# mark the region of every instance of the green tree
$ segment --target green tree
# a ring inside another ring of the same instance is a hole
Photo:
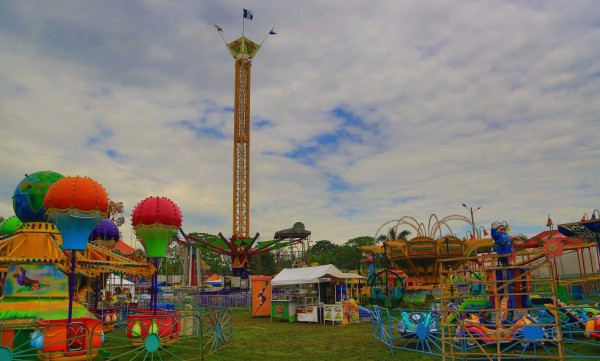
[[[403,230],[398,233],[397,231],[397,227],[390,227],[386,234],[381,234],[376,238],[376,243],[383,243],[387,241],[395,241],[397,240],[408,241],[408,237],[410,236],[411,232],[407,230]],[[381,261],[380,267],[389,267],[389,261],[386,256],[382,258],[376,257]]]
[[[166,267],[161,267],[162,274],[175,275],[182,275],[183,271],[185,255],[185,246],[184,246],[177,242],[173,242],[167,247],[166,258]]]
[[[252,257],[250,262],[251,272],[254,275],[273,275],[278,272],[274,255],[270,252],[260,254]]]
[[[213,252],[198,244],[197,246],[202,252],[201,257],[205,263],[208,267],[211,273],[215,273],[221,275],[231,275],[231,260],[229,256],[223,255],[217,252]],[[199,237],[212,244],[218,245],[222,243],[222,240],[216,235],[205,233],[201,233],[195,232],[189,234]]]
[[[389,241],[398,240],[402,240],[407,241],[408,239],[407,237],[412,233],[408,230],[404,230],[398,233],[397,232],[397,228],[393,227],[389,228],[389,229],[385,240]]]
[[[291,257],[280,256],[279,259],[277,268],[280,270],[286,268],[293,268],[293,261]]]
[[[397,228],[395,227],[390,227],[387,233],[385,234],[381,234],[377,237],[376,242],[377,243],[381,243],[385,241],[402,240],[406,241],[411,233],[410,231],[406,230],[400,231],[402,232],[397,233]]]
[[[329,252],[335,251],[337,246],[331,242],[327,240],[321,240],[317,242],[312,246],[309,249],[309,253],[313,255],[320,255]]]
[[[327,240],[320,240],[310,247],[308,251],[308,261],[309,265],[316,262],[320,265],[330,264],[334,264],[335,259],[335,255],[338,245],[335,244]]]
[[[406,241],[410,240],[408,238],[411,234],[411,232],[407,230],[404,230],[397,234],[397,240],[401,240]]]
[[[374,245],[376,242],[374,238],[370,236],[361,236],[348,240],[345,244],[352,247],[365,246],[370,245]]]
[[[210,270],[211,273],[228,276],[232,274],[231,266],[232,268],[231,259],[229,256],[224,255],[214,252],[204,250],[202,253],[202,258]]]
[[[369,236],[362,236],[351,239],[345,243],[346,246],[353,247],[356,251],[354,255],[349,255],[356,257],[351,261],[354,262],[352,269],[359,270],[361,269],[361,259],[365,251],[361,251],[358,247],[363,246],[375,245],[376,241],[373,237]]]
[[[346,271],[355,270],[359,269],[359,265],[356,260],[359,260],[359,250],[355,247],[347,245],[338,246],[333,256],[333,264],[341,270]]]
[[[308,258],[309,262],[308,261],[309,265],[315,263],[315,262],[319,264],[320,265],[330,264],[334,264],[334,256],[335,252],[333,251],[329,251],[331,252],[327,252],[320,254],[316,255],[310,254]]]

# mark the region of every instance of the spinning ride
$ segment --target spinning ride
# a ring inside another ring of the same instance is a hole
[[[419,279],[423,285],[438,285],[440,273],[439,262],[445,259],[457,259],[449,265],[453,268],[461,267],[465,261],[459,258],[476,255],[479,250],[490,249],[494,243],[491,238],[482,239],[480,233],[476,231],[477,235],[472,239],[464,240],[454,236],[448,223],[452,221],[457,221],[472,225],[469,219],[460,215],[453,215],[438,219],[436,215],[432,214],[429,219],[427,228],[412,217],[407,216],[384,223],[377,231],[375,238],[376,240],[383,230],[390,228],[396,230],[402,226],[410,227],[415,232],[416,236],[408,241],[400,240],[385,241],[385,245],[359,246],[360,250],[381,254],[391,261],[409,277]],[[447,231],[445,236],[443,231]]]
[[[181,232],[188,245],[192,245],[204,251],[213,252],[224,255],[229,256],[232,262],[232,275],[246,281],[246,288],[248,285],[249,271],[251,259],[254,256],[282,249],[286,247],[300,247],[304,250],[304,244],[310,236],[311,232],[305,229],[304,224],[300,222],[296,222],[292,228],[276,232],[273,240],[265,241],[258,241],[259,234],[257,233],[254,238],[234,239],[227,239],[221,232],[218,237],[201,237],[190,234],[185,234],[182,229]]]
[[[13,197],[13,206],[16,216],[24,224],[12,234],[0,241],[0,266],[8,272],[3,298],[0,302],[0,330],[1,338],[0,353],[2,360],[16,360],[36,354],[39,359],[72,360],[84,359],[97,352],[102,332],[100,321],[81,304],[69,297],[69,284],[66,274],[73,275],[73,265],[78,274],[92,278],[115,269],[133,273],[148,274],[154,271],[151,265],[132,261],[101,247],[87,244],[87,235],[62,226],[67,222],[77,222],[79,216],[87,218],[95,212],[102,211],[101,197],[97,197],[96,191],[102,193],[95,182],[91,183],[79,179],[68,179],[70,191],[61,196],[61,187],[57,186],[48,198],[48,208],[43,201],[53,186],[65,177],[49,170],[28,175],[18,184]],[[47,209],[70,239],[65,242],[58,226],[46,220]],[[78,182],[87,183],[95,192],[92,199],[75,191],[88,187]],[[68,247],[82,250],[78,252],[67,251]]]
[[[600,345],[593,340],[598,334],[597,308],[589,304],[578,302],[598,279],[598,257],[584,260],[581,251],[597,247],[598,234],[593,231],[595,218],[558,226],[561,232],[573,237],[558,237],[549,219],[550,232],[539,241],[525,242],[519,235],[511,241],[515,247],[508,257],[508,263],[500,261],[508,254],[496,254],[493,239],[481,239],[478,230],[472,239],[457,239],[449,228],[446,237],[441,230],[452,216],[433,222],[428,229],[408,216],[392,222],[398,225],[411,224],[418,236],[408,241],[387,241],[384,246],[361,247],[369,251],[378,252],[394,262],[411,277],[420,277],[437,296],[437,302],[422,309],[401,309],[399,315],[394,314],[398,309],[388,310],[375,306],[373,334],[393,350],[398,349],[438,354],[445,359],[514,359],[526,357],[554,360],[575,359],[595,359]],[[557,272],[557,257],[576,253],[580,268],[580,275],[567,275]],[[568,294],[558,292],[572,287],[572,298],[576,304],[567,304]],[[579,293],[575,292],[575,286],[580,286]],[[437,317],[437,324],[430,322]]]

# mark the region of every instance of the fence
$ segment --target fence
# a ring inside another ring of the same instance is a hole
[[[170,310],[183,310],[186,304],[191,304],[193,308],[199,310],[217,308],[231,308],[236,309],[240,308],[251,309],[252,305],[252,296],[250,292],[243,291],[241,292],[236,292],[201,294],[177,294],[165,296],[160,294],[157,301],[158,307]],[[150,298],[146,299],[140,299],[138,306],[141,308],[147,308],[150,304]]]
[[[0,360],[4,361],[33,359],[48,360],[70,359],[77,360],[165,360],[174,359],[184,361],[203,360],[210,355],[233,343],[232,312],[231,308],[214,308],[209,312],[201,313],[188,307],[181,312],[139,310],[131,309],[126,320],[102,322],[96,319],[86,318],[75,319],[69,324],[64,320],[39,320],[21,324],[7,323],[0,324],[0,337],[11,342],[0,344]]]

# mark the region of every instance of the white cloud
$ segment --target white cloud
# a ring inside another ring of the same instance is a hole
[[[241,36],[241,8],[252,8],[255,20],[245,22],[245,35],[259,43],[274,25],[278,34],[267,38],[252,67],[252,123],[267,120],[270,125],[251,129],[251,230],[269,240],[275,232],[301,220],[316,240],[346,241],[356,236],[373,235],[382,223],[408,215],[426,223],[430,215],[468,214],[460,203],[484,207],[476,213],[476,222],[487,227],[493,219],[507,220],[516,233],[534,234],[543,230],[548,213],[556,223],[572,222],[597,207],[600,146],[597,137],[600,85],[599,66],[600,10],[593,2],[511,2],[489,1],[456,4],[441,1],[321,2],[287,1],[283,4],[262,1],[205,3],[191,2],[68,2],[4,3],[0,11],[0,118],[4,136],[1,149],[0,215],[12,216],[11,195],[24,174],[47,169],[67,175],[86,175],[98,180],[115,200],[125,201],[127,217],[138,202],[150,195],[168,196],[182,208],[185,232],[231,233],[233,114],[234,63],[212,24],[220,25],[228,42]],[[362,141],[342,141],[334,148],[320,147],[311,167],[284,156],[301,147],[319,146],[318,137],[344,130]],[[344,120],[331,114],[338,107],[360,118],[367,128],[343,126]],[[176,125],[182,121],[223,134],[223,138]],[[331,191],[330,176],[347,184],[350,190]],[[126,238],[132,233],[123,227]]]

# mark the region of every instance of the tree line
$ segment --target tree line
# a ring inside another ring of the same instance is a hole
[[[309,246],[307,250],[307,266],[332,264],[342,271],[357,271],[361,269],[361,263],[364,253],[357,246],[376,245],[388,240],[406,240],[410,233],[409,231],[402,231],[397,233],[395,229],[390,228],[387,233],[376,238],[369,236],[362,236],[353,238],[342,244],[336,244],[328,240],[320,240]],[[254,275],[273,275],[285,268],[293,268],[296,258],[284,252],[271,251],[267,253],[253,256],[250,261],[250,273]],[[211,272],[221,275],[231,275],[231,257],[208,251],[202,251],[202,259]],[[183,253],[181,248],[183,246],[174,242],[169,248],[167,255],[168,274],[183,274]],[[205,239],[218,236],[205,233],[192,233]],[[379,266],[385,267],[386,260],[382,258]]]

